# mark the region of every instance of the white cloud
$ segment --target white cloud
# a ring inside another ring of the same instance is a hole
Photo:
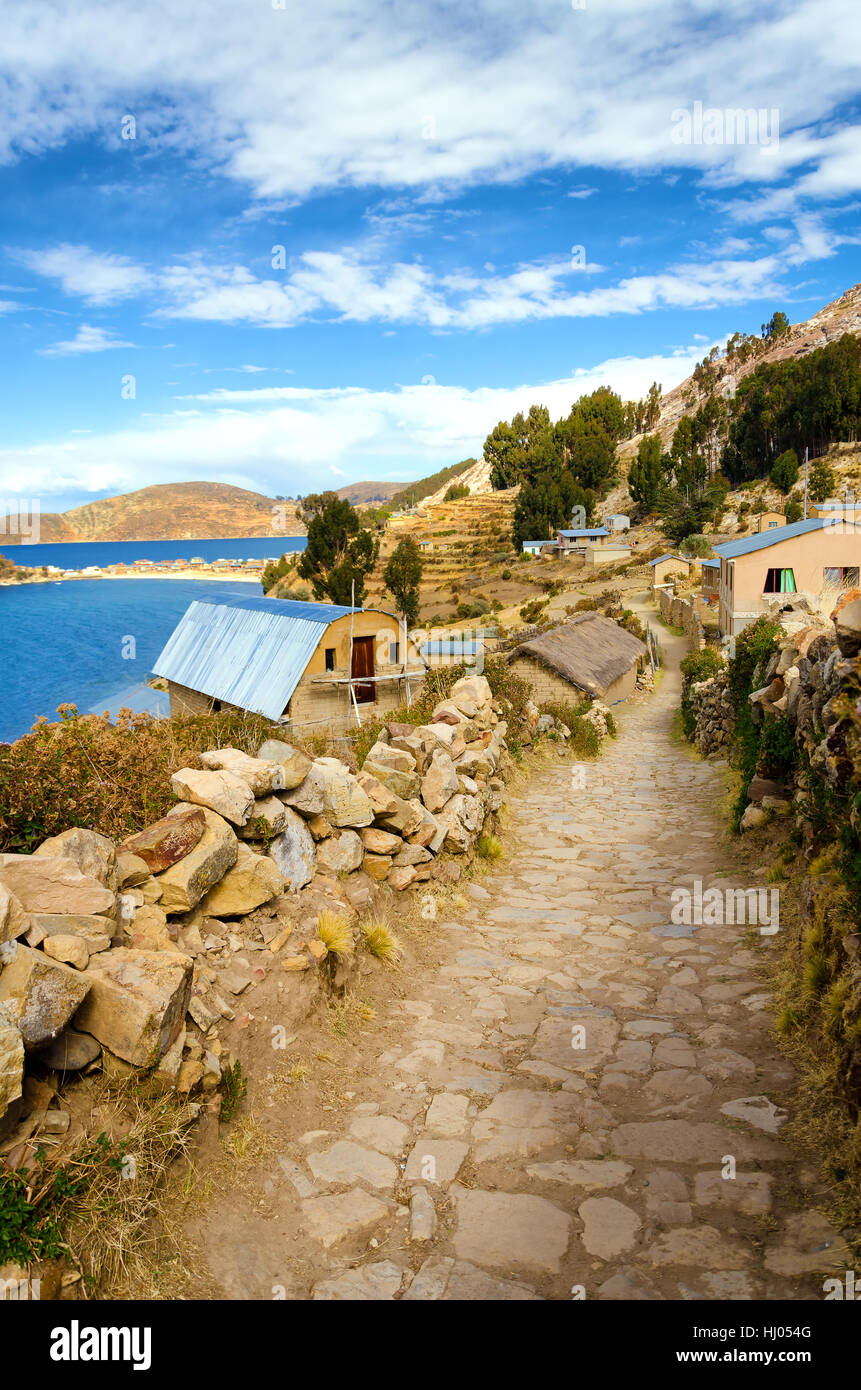
[[[830,197],[859,187],[861,168],[850,137],[816,130],[857,95],[857,54],[861,45],[861,8],[851,0],[797,0],[791,6],[751,5],[745,0],[664,0],[657,32],[654,8],[638,0],[604,0],[580,14],[563,0],[435,0],[399,0],[395,26],[390,6],[321,0],[297,22],[293,8],[222,0],[177,7],[174,0],[79,0],[74,6],[32,5],[31,0],[5,0],[0,75],[6,87],[0,126],[0,160],[37,153],[86,136],[120,148],[122,116],[136,116],[137,150],[188,153],[242,182],[273,209],[331,187],[409,188],[430,193],[559,169],[701,170],[715,180],[772,184],[793,169],[802,170],[805,195]],[[779,108],[781,144],[766,160],[756,147],[672,145],[671,112],[698,101],[722,108]]]
[[[82,324],[74,338],[70,340],[58,342],[38,351],[45,356],[65,356],[94,353],[117,348],[136,348],[134,343],[120,340],[113,336],[110,331],[100,327]]]
[[[40,275],[59,282],[65,294],[79,296],[94,305],[105,305],[139,294],[150,282],[149,274],[126,256],[93,252],[88,246],[65,244],[41,251],[14,249],[9,252],[12,258]]]
[[[703,354],[702,342],[674,353],[643,358],[619,357],[554,381],[508,387],[471,389],[434,383],[400,385],[390,389],[271,387],[216,390],[193,398],[175,414],[150,418],[143,427],[43,443],[26,448],[0,448],[0,491],[40,496],[47,511],[51,496],[131,490],[144,478],[151,483],[198,479],[222,481],[273,493],[314,491],[324,472],[351,479],[420,476],[479,452],[492,425],[537,401],[546,404],[555,419],[567,414],[576,397],[606,383],[626,398],[641,398],[655,378],[668,390],[687,376]]]

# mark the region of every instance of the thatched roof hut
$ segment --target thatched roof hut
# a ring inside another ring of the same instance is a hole
[[[614,703],[626,697],[634,687],[638,661],[648,653],[641,641],[609,618],[594,612],[585,612],[554,628],[540,634],[514,649],[508,657],[509,663],[532,683],[538,700],[571,698],[571,687],[608,703]]]

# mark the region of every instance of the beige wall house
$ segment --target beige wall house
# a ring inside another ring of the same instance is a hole
[[[690,572],[690,562],[683,557],[671,553],[667,553],[649,562],[652,577],[651,586],[653,590],[657,587],[669,581],[672,576],[678,576],[687,577]]]
[[[580,695],[587,695],[611,705],[627,698],[634,688],[640,661],[648,654],[642,642],[610,619],[596,613],[588,612],[576,616],[560,626],[540,634],[513,650],[508,657],[508,663],[518,675],[530,682],[537,703],[555,700],[570,701]]]
[[[720,558],[719,622],[721,635],[733,636],[754,620],[782,594],[789,596],[797,592],[819,593],[827,586],[858,587],[861,564],[861,526],[849,522],[834,524],[826,519],[812,518],[776,530],[715,546],[715,553]]]
[[[586,547],[583,553],[584,562],[588,566],[596,567],[626,563],[631,557],[631,547],[610,541],[605,544]]]
[[[772,511],[767,511],[760,514],[755,517],[755,530],[759,533],[780,528],[786,525],[786,519],[785,514]]]
[[[813,503],[810,510],[813,517],[822,519],[854,521],[856,524],[861,523],[861,503],[857,503],[851,499],[844,501],[830,499],[820,503]]]
[[[347,727],[403,705],[423,681],[427,668],[396,617],[381,610],[353,610],[342,606],[259,598],[191,603],[153,667],[154,674],[167,679],[172,717],[234,708],[258,713],[292,726]]]

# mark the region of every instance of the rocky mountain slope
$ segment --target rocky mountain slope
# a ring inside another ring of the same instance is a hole
[[[211,482],[189,482],[151,486],[127,494],[95,501],[63,513],[43,513],[40,519],[40,542],[112,541],[261,536],[306,533],[292,501],[278,502],[261,494],[230,485]]]

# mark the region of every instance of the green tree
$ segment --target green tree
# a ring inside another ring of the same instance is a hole
[[[379,540],[363,523],[360,515],[346,499],[342,499],[333,491],[307,496],[301,503],[301,516],[307,527],[307,545],[298,564],[298,573],[311,582],[315,598],[341,605],[350,605],[355,583],[355,606],[362,606],[367,576],[373,568],[379,551]]]
[[[836,487],[836,479],[833,470],[823,456],[815,462],[810,472],[809,479],[809,495],[814,502],[821,502],[832,496]]]
[[[762,325],[762,338],[770,343],[778,341],[789,333],[791,324],[786,314],[781,311],[776,311],[768,323]]]
[[[413,537],[405,537],[398,542],[383,571],[384,588],[392,594],[409,628],[418,622],[420,602],[420,586],[423,569],[422,557],[417,543]]]
[[[636,502],[648,512],[654,509],[663,479],[662,464],[662,452],[660,436],[647,434],[640,439],[636,458],[632,463],[628,475],[628,484],[631,495]]]
[[[770,472],[770,480],[783,494],[788,494],[798,480],[799,472],[798,460],[794,450],[788,449],[777,458]]]

